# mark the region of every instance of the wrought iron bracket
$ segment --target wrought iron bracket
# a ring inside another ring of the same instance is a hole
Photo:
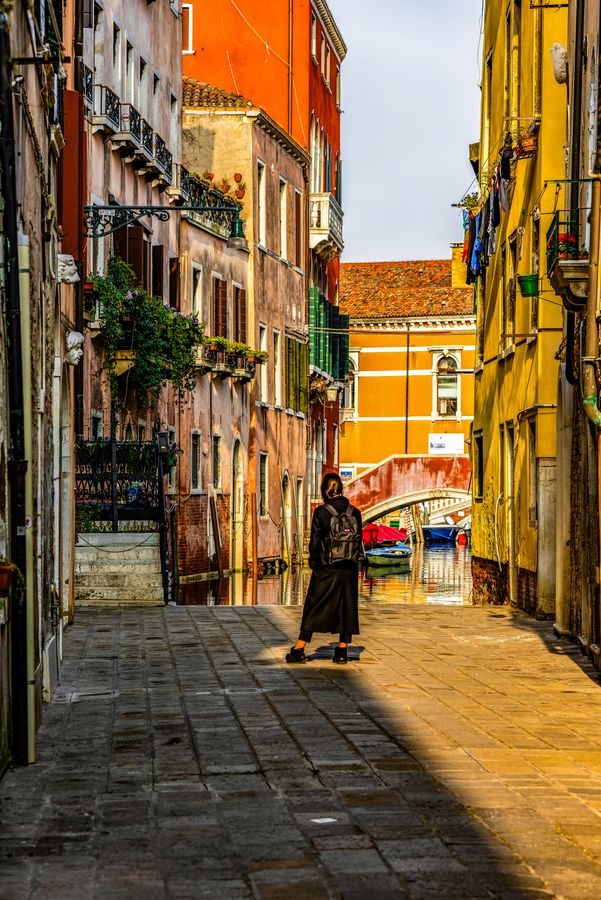
[[[232,234],[236,230],[236,226],[240,221],[240,206],[225,199],[217,200],[211,205],[169,206],[151,206],[93,205],[84,207],[83,228],[84,237],[91,238],[100,238],[105,237],[146,217],[153,217],[161,221],[168,221],[171,212],[183,212],[210,213],[221,216],[225,214],[231,217]]]

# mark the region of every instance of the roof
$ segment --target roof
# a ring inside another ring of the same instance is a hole
[[[345,263],[341,265],[339,291],[341,312],[358,319],[409,318],[473,315],[473,289],[469,287],[452,287],[452,264],[450,259],[363,263]]]
[[[211,85],[185,76],[183,82],[183,107],[240,108],[246,108],[255,106],[251,101],[237,94],[223,90]]]

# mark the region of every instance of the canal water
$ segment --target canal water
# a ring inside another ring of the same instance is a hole
[[[393,603],[470,605],[472,586],[470,550],[466,546],[430,547],[416,546],[406,571],[384,574],[373,568],[360,575],[359,596],[360,603]],[[302,605],[311,572],[307,570],[288,571],[281,575],[256,580],[241,574],[218,580],[197,582],[180,586],[178,604],[190,605]]]

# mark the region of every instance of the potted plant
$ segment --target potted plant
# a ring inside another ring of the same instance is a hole
[[[233,177],[234,177],[235,182],[239,184],[242,182],[242,174],[240,173],[235,173]]]
[[[577,244],[575,235],[568,232],[563,232],[558,234],[558,254],[560,259],[568,259],[575,258],[577,254]]]
[[[223,177],[217,186],[222,193],[226,194],[231,190],[231,185],[227,178]]]
[[[202,174],[201,178],[203,179],[201,180],[208,182],[212,182],[215,174],[207,170],[205,170]]]
[[[234,192],[236,199],[242,200],[245,195],[246,186],[246,182],[240,182]]]

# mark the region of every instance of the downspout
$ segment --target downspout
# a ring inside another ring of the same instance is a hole
[[[585,0],[577,0],[576,7],[576,13],[573,72],[570,73],[573,78],[573,89],[571,109],[571,166],[570,176],[572,183],[570,190],[570,219],[572,228],[578,224],[579,208],[581,137],[582,93],[582,61],[584,45],[584,14]],[[575,314],[571,312],[566,312],[566,378],[573,387],[576,383],[576,378],[573,353],[575,330]],[[576,237],[578,244],[578,227]]]
[[[7,345],[6,349],[10,438],[8,469],[9,473],[10,557],[25,577],[27,562],[25,526],[26,507],[25,500],[26,476],[28,465],[25,455],[21,313],[19,282],[17,214],[15,168],[15,143],[12,96],[9,75],[10,44],[9,40],[10,18],[4,11],[0,16],[0,186],[3,208],[3,229],[7,331]],[[29,733],[30,716],[28,683],[29,674],[26,631],[27,633],[31,583],[26,593],[26,602],[13,604],[11,635],[12,673],[12,748],[15,761],[21,764],[30,763],[30,751],[35,735]]]
[[[406,380],[405,403],[405,455],[408,455],[408,423],[409,401],[409,364],[410,342],[410,324],[407,322],[406,345]]]
[[[289,19],[288,50],[288,133],[292,137],[292,126],[293,116],[292,112],[293,88],[293,47],[294,25],[294,0],[289,0],[289,11],[288,15]]]

